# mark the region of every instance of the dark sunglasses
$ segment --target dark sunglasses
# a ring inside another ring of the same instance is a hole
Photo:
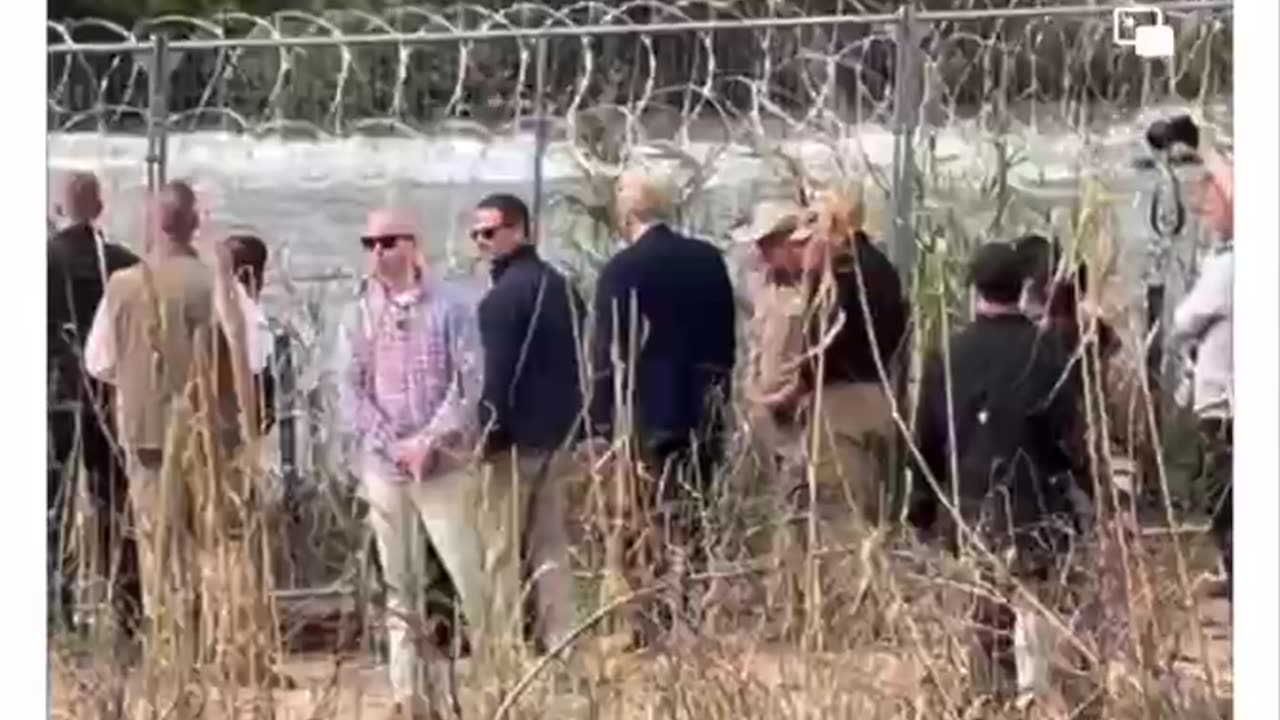
[[[393,249],[400,240],[411,239],[408,236],[394,235],[388,236],[365,236],[361,238],[361,244],[365,249],[370,251],[377,247],[386,250]]]
[[[473,240],[483,239],[481,240],[492,240],[498,231],[504,229],[511,227],[511,225],[504,224],[490,227],[471,230],[470,235]]]

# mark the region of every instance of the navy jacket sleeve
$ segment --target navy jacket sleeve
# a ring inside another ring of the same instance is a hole
[[[510,431],[511,395],[516,378],[516,368],[523,339],[527,333],[530,311],[521,295],[519,285],[506,284],[496,288],[479,306],[478,323],[484,354],[484,379],[478,415],[480,426],[485,435],[485,452],[491,452],[507,448],[511,443]]]
[[[711,315],[713,325],[708,330],[708,355],[705,359],[711,372],[708,387],[717,387],[724,395],[724,400],[728,402],[731,391],[731,381],[736,358],[735,298],[733,288],[723,259],[717,250],[714,254],[715,272],[709,274],[708,299],[714,309]]]
[[[134,265],[140,262],[140,258],[126,247],[112,243],[106,244],[104,253],[109,275],[120,269],[125,269]]]
[[[716,317],[717,321],[714,362],[722,368],[727,378],[732,375],[732,371],[736,358],[735,296],[731,281],[723,259],[717,255],[716,259],[718,271],[713,277],[714,281],[713,291],[717,309]]]
[[[628,356],[626,341],[629,336],[629,311],[624,300],[629,293],[624,287],[618,265],[614,261],[606,264],[598,280],[594,305],[594,327],[592,347],[592,385],[589,409],[589,434],[597,436],[607,436],[612,433],[614,406],[614,384],[613,343],[618,342],[621,356],[625,360]]]
[[[914,453],[909,453],[909,462],[917,476],[914,482],[908,520],[916,527],[929,528],[936,522],[940,507],[939,499],[926,474],[931,475],[940,488],[947,489],[949,475],[947,459],[948,451],[947,422],[944,369],[941,356],[936,354],[928,358],[923,374],[914,431],[914,442],[919,452],[919,457]]]

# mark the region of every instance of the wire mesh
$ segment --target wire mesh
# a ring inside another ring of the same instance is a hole
[[[1076,153],[1041,140],[1054,131],[1102,149],[1090,163],[1107,161],[1114,131],[1150,108],[1188,107],[1229,139],[1231,12],[1227,3],[1173,3],[1166,17],[1177,33],[1177,53],[1171,62],[1150,62],[1113,43],[1110,8],[1010,7],[919,14],[911,77],[897,77],[899,34],[890,15],[856,15],[890,9],[884,3],[828,2],[833,15],[816,17],[809,2],[642,2],[517,3],[500,11],[469,3],[445,8],[399,7],[378,13],[347,9],[321,13],[285,11],[266,18],[231,12],[207,18],[168,16],[143,21],[131,29],[93,18],[49,24],[49,37],[60,51],[49,55],[48,123],[52,132],[138,133],[147,125],[149,53],[146,38],[164,32],[174,48],[164,84],[168,132],[177,135],[206,131],[297,139],[462,137],[488,144],[531,130],[537,92],[533,35],[474,41],[468,34],[583,32],[550,36],[543,94],[551,142],[561,144],[574,174],[608,178],[640,157],[673,159],[691,180],[687,195],[725,173],[742,176],[733,160],[772,156],[784,148],[797,156],[796,141],[841,148],[835,159],[798,156],[808,173],[864,171],[888,194],[890,154],[883,136],[895,122],[894,89],[898,81],[920,87],[916,141],[926,149],[955,140],[971,144],[998,141],[1018,151],[1000,171],[1032,170]],[[955,153],[922,155],[926,171],[946,175]],[[229,43],[218,48],[183,48],[204,39]],[[923,210],[953,198],[923,196]],[[129,51],[105,52],[112,43],[135,43]],[[288,46],[310,38],[332,43],[321,46]],[[779,27],[762,24],[802,21],[807,24]],[[688,219],[700,225],[711,219],[693,214]],[[680,32],[684,25],[716,29]]]
[[[153,100],[149,93],[150,36],[164,32],[172,47],[164,88],[173,176],[200,176],[202,202],[233,222],[252,225],[277,248],[284,324],[311,326],[298,359],[304,392],[320,389],[334,290],[298,291],[300,278],[348,281],[361,265],[355,239],[366,208],[394,196],[410,204],[438,241],[439,263],[467,271],[458,215],[487,190],[530,188],[536,96],[542,95],[550,144],[545,162],[549,251],[585,280],[611,252],[611,180],[629,163],[665,163],[683,181],[682,225],[717,240],[763,195],[799,192],[836,177],[859,178],[886,199],[896,192],[912,196],[908,235],[925,255],[944,250],[959,257],[974,243],[1034,228],[1067,237],[1083,179],[1101,179],[1121,206],[1119,266],[1132,285],[1136,309],[1143,284],[1167,279],[1172,307],[1195,253],[1190,244],[1150,236],[1145,224],[1147,194],[1158,178],[1133,170],[1142,124],[1154,115],[1188,111],[1203,123],[1212,144],[1231,145],[1232,13],[1226,2],[1164,3],[1177,43],[1173,60],[1148,61],[1113,43],[1111,8],[987,2],[931,13],[927,2],[909,35],[888,2],[644,0],[638,2],[518,3],[497,11],[479,4],[362,10],[155,17],[128,28],[99,18],[50,23],[48,116],[56,163],[99,165],[118,198],[141,190],[142,150],[128,139],[144,132]],[[915,153],[908,173],[894,172],[894,131],[905,132]],[[316,421],[302,433],[318,447],[330,445],[330,429]],[[546,46],[544,82],[536,84],[537,38]],[[882,236],[888,225],[873,203],[871,221]],[[122,220],[111,234],[128,241],[131,226]]]

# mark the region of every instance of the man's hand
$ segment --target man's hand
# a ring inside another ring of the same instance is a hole
[[[590,456],[599,457],[609,453],[612,449],[613,443],[607,438],[599,436],[591,436],[582,439],[574,449],[575,454],[585,457]]]
[[[793,377],[778,389],[760,396],[757,400],[763,407],[775,412],[780,412],[792,409],[804,395],[799,377]]]
[[[597,436],[584,438],[572,451],[575,461],[586,466],[593,473],[599,473],[614,459],[613,444],[609,439]]]
[[[427,473],[435,461],[435,451],[433,445],[430,441],[420,438],[410,438],[397,442],[392,448],[392,457],[400,468],[416,478]]]

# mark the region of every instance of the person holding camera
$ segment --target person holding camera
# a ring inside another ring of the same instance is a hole
[[[1202,463],[1202,477],[1209,492],[1211,532],[1222,553],[1226,574],[1226,594],[1231,597],[1232,561],[1232,489],[1233,351],[1232,343],[1234,264],[1233,241],[1233,172],[1230,164],[1216,157],[1206,158],[1207,173],[1189,190],[1189,206],[1202,217],[1206,227],[1216,238],[1214,250],[1201,267],[1197,281],[1175,311],[1170,336],[1171,344],[1176,348],[1194,347],[1192,405],[1205,447]]]

